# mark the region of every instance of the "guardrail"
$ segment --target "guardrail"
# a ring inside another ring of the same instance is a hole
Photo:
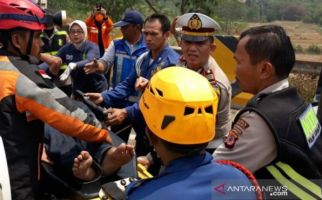
[[[296,60],[295,67],[294,65],[293,71],[296,72],[310,73],[315,74],[320,74],[320,72],[322,68],[322,62],[308,61],[300,60]]]
[[[293,72],[299,72],[315,74],[320,74],[320,72],[322,68],[322,62],[309,61],[297,59],[295,63],[295,65],[293,69]],[[178,46],[171,46],[171,48],[175,50],[177,53],[181,54],[181,48]]]

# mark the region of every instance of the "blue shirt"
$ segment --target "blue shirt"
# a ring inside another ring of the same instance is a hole
[[[78,89],[85,93],[88,92],[101,92],[107,89],[107,82],[104,75],[96,73],[85,75],[84,68],[85,64],[91,61],[95,58],[99,58],[99,50],[96,44],[92,42],[86,40],[82,44],[78,50],[74,45],[70,43],[65,45],[58,51],[57,55],[62,59],[63,63],[69,64],[69,63],[73,62],[77,64],[77,67],[71,72],[71,76],[73,81],[73,92]]]
[[[103,97],[105,107],[119,107],[120,102],[125,100],[136,92],[135,89],[135,82],[138,77],[141,76],[149,80],[157,70],[171,66],[175,66],[179,61],[179,55],[172,49],[167,45],[159,54],[155,60],[150,64],[151,56],[151,51],[144,57],[138,75],[136,70],[132,71],[132,72],[125,80],[120,83],[113,89],[109,91],[105,91],[101,93]],[[142,123],[143,118],[141,117],[139,112],[138,103],[134,104],[126,107],[127,112],[130,120],[135,123]]]
[[[135,64],[136,60],[140,55],[148,50],[143,39],[143,35],[141,37],[137,44],[133,45],[134,49],[131,49],[125,39],[118,40],[114,40],[115,55],[114,59],[113,72],[113,78],[112,82],[114,87],[120,82],[124,81],[135,69]]]
[[[210,154],[206,152],[205,154],[189,157],[184,157],[173,160],[159,175],[153,178],[143,180],[130,184],[127,189],[127,198],[135,200],[139,199],[142,200],[178,200],[180,199],[189,200],[230,199],[256,199],[256,195],[255,192],[228,192],[228,186],[245,186],[249,188],[252,185],[246,176],[241,172],[232,166],[219,164],[215,162]],[[222,185],[224,185],[224,190],[219,190]]]

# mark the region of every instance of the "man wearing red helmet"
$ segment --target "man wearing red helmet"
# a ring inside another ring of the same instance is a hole
[[[36,64],[40,57],[40,53],[43,43],[40,37],[42,31],[45,27],[47,19],[43,11],[37,6],[29,0],[0,0],[0,42],[3,46],[0,50],[0,135],[2,138],[6,154],[9,171],[12,199],[39,199],[38,192],[38,181],[40,178],[39,163],[41,144],[43,136],[43,121],[63,133],[88,141],[97,142],[112,142],[108,131],[101,128],[101,125],[97,119],[89,115],[82,109],[76,106],[62,91],[55,87],[47,74],[38,68]],[[120,149],[111,146],[111,150]]]

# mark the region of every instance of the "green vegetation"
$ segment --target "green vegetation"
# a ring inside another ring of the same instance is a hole
[[[321,54],[322,52],[322,48],[314,44],[312,44],[308,47],[307,51],[308,53],[313,54]]]
[[[201,1],[189,0],[138,0],[134,1],[126,0],[70,0],[48,0],[49,9],[54,11],[62,9],[67,10],[69,16],[73,19],[83,19],[88,16],[96,4],[101,4],[108,12],[112,19],[120,19],[122,14],[127,9],[136,9],[143,13],[146,17],[154,12],[163,13],[171,17],[173,17],[187,12],[198,11],[206,14],[218,20],[223,27],[225,32],[234,32],[235,27],[240,27],[239,23],[248,22],[267,22],[275,20],[281,20],[300,21],[318,24],[322,26],[322,0],[256,0],[205,0]]]
[[[322,52],[322,47],[319,46],[314,44],[312,44],[307,48],[305,49],[300,45],[295,46],[294,48],[296,52],[296,53],[300,53],[315,54],[321,54]]]

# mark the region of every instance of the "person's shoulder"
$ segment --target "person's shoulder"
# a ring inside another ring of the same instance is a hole
[[[66,31],[64,30],[58,30],[54,32],[56,33],[54,34],[58,35],[62,35],[67,36],[68,35]]]
[[[59,51],[72,48],[75,46],[71,43],[67,43],[63,45],[59,50]]]
[[[89,40],[85,40],[86,47],[87,46],[97,46],[97,44]]]
[[[216,168],[217,173],[223,178],[236,179],[245,178],[243,179],[248,179],[245,174],[238,169],[230,165],[226,164],[219,163],[215,161],[214,160],[214,165]]]
[[[170,47],[168,47],[167,50],[167,55],[166,53],[167,60],[169,63],[170,64],[174,65],[178,64],[180,59],[180,55],[174,50]]]
[[[86,40],[84,45],[85,49],[94,49],[98,51],[99,51],[99,48],[97,44],[91,41],[87,40]]]

